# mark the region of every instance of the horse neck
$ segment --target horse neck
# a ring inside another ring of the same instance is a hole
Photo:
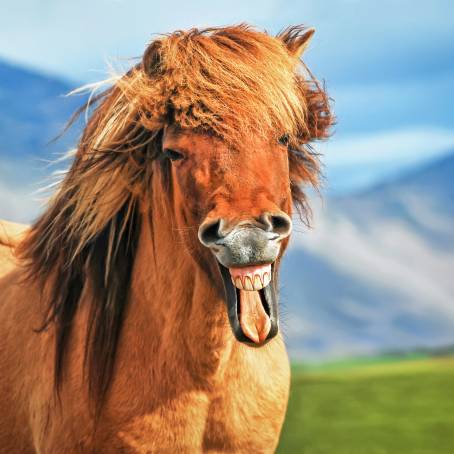
[[[162,210],[156,208],[143,215],[142,225],[132,282],[132,315],[134,319],[133,327],[142,326],[141,343],[150,343],[150,349],[165,365],[174,360],[180,366],[185,363],[195,373],[209,374],[218,371],[223,359],[227,357],[233,345],[233,337],[228,323],[227,312],[222,297],[210,281],[208,275],[194,260],[186,249],[180,236],[171,223],[171,217],[163,215]]]

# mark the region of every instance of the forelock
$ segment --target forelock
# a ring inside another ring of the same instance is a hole
[[[299,60],[289,54],[282,40],[244,25],[234,27],[181,31],[159,38],[151,43],[146,51],[142,65],[138,66],[131,76],[120,81],[125,94],[135,103],[140,113],[140,121],[151,130],[172,121],[184,128],[196,129],[214,133],[230,143],[239,143],[245,135],[257,135],[268,137],[285,133],[297,136],[305,126],[306,112],[305,100],[297,81]]]

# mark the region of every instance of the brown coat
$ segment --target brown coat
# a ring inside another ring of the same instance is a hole
[[[150,263],[146,253],[149,229],[145,228],[140,242],[137,271],[134,277],[133,304],[126,320],[118,355],[116,372],[107,404],[96,431],[82,378],[84,317],[81,313],[77,320],[65,383],[61,395],[61,407],[55,397],[53,387],[53,340],[52,329],[39,334],[32,331],[42,323],[42,306],[39,289],[21,282],[23,271],[14,262],[9,246],[0,247],[0,262],[3,272],[0,282],[0,324],[2,332],[0,340],[0,406],[1,412],[0,453],[136,452],[141,453],[253,452],[257,453],[274,452],[285,414],[289,387],[289,364],[282,338],[278,337],[262,348],[252,348],[239,343],[233,337],[228,323],[224,304],[208,286],[202,273],[193,274],[193,265],[182,259],[176,272],[187,279],[170,288],[166,270],[161,270],[162,275],[151,288],[148,284],[156,269],[140,267],[140,262]],[[186,307],[178,306],[181,297],[190,302]],[[150,299],[149,291],[160,297]]]

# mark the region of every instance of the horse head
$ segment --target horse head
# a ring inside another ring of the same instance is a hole
[[[186,250],[195,251],[195,260],[205,253],[197,249],[206,248],[216,265],[210,267],[210,278],[216,287],[222,278],[230,323],[234,334],[239,341],[259,344],[274,337],[278,331],[277,282],[277,269],[279,261],[287,245],[292,226],[291,215],[292,206],[287,145],[284,138],[272,137],[268,140],[252,137],[233,149],[220,138],[174,127],[169,127],[164,130],[162,145],[162,159],[168,161],[172,182],[173,203],[177,231],[194,233],[182,237],[186,243]],[[197,226],[197,231],[191,230],[189,226]]]

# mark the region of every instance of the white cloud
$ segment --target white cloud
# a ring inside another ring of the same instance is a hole
[[[4,182],[0,181],[0,219],[3,219],[11,221],[28,223],[36,216],[39,210],[40,206],[32,194],[28,192],[19,182],[17,185],[11,185]]]
[[[331,141],[322,144],[318,147],[324,156],[323,160],[327,166],[348,165],[357,166],[365,164],[371,165],[382,162],[407,163],[414,163],[432,159],[438,156],[454,151],[454,130],[427,126],[425,127],[415,127],[361,134],[350,135],[337,138],[334,136]]]
[[[36,217],[42,207],[43,197],[37,196],[37,190],[44,185],[44,173],[34,161],[26,163],[14,161],[1,157],[0,162],[0,219],[5,219],[11,221],[28,223]]]
[[[425,126],[420,127],[414,126],[399,129],[335,136],[327,142],[317,145],[316,150],[322,153],[323,170],[327,178],[325,188],[332,194],[350,193],[364,189],[380,182],[397,176],[434,159],[454,152],[454,130],[441,127]]]

